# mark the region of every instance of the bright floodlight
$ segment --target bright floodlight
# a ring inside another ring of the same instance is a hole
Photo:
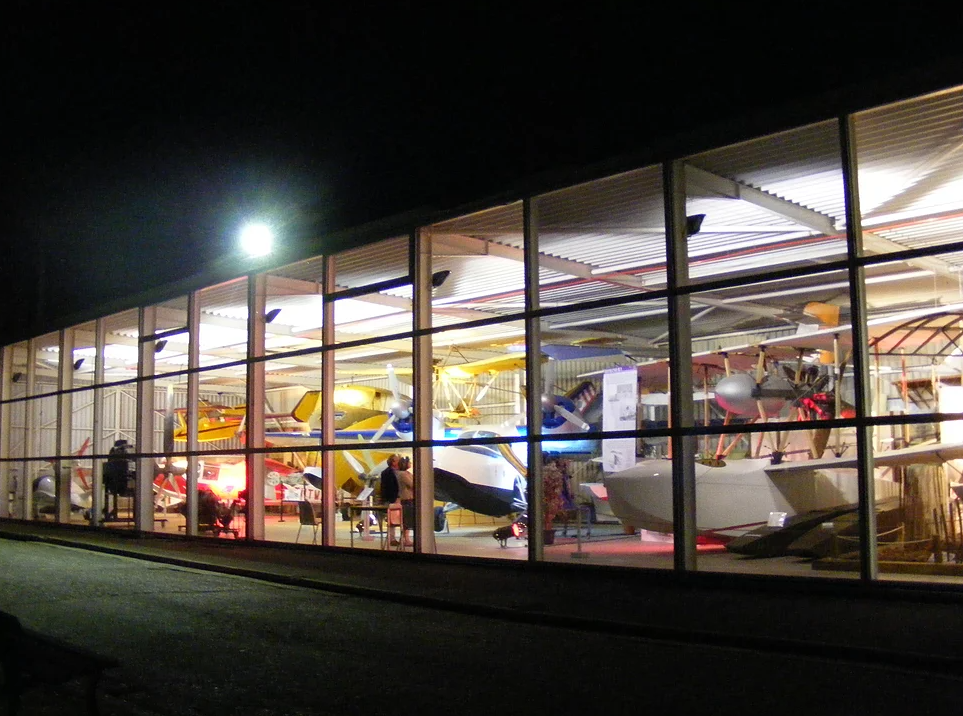
[[[266,224],[248,224],[242,229],[240,237],[241,246],[243,250],[248,256],[257,257],[266,255],[271,253],[274,236],[272,230]]]

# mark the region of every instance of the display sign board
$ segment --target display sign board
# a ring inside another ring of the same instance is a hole
[[[300,486],[285,486],[283,499],[286,501],[299,501],[303,499],[303,488]]]
[[[606,371],[603,375],[603,431],[636,430],[636,413],[638,402],[637,371],[633,365]],[[607,472],[616,472],[627,469],[635,464],[635,438],[615,438],[602,440],[602,469]]]

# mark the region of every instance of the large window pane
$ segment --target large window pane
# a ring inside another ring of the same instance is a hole
[[[188,300],[186,296],[176,299],[169,300],[155,306],[156,316],[155,334],[162,336],[154,344],[154,373],[159,375],[188,369],[189,337],[187,322],[187,306]]]
[[[963,529],[961,502],[963,477],[963,420],[952,420],[939,423],[908,422],[876,427],[872,434],[876,468],[877,525],[876,530],[878,568],[882,579],[904,581],[931,581],[963,583],[963,575],[959,568],[961,536]],[[948,410],[959,413],[963,410],[963,398],[959,384],[943,384],[939,391],[939,402]],[[825,569],[852,572],[858,568],[849,544],[850,550],[841,549],[824,562]]]
[[[72,485],[71,491],[72,495],[71,503],[76,507],[71,514],[74,521],[89,521],[93,495],[93,443],[94,389],[85,389],[69,394],[71,411],[69,444],[71,453],[66,462],[70,466]]]
[[[407,237],[399,237],[341,252],[334,256],[336,291],[350,290],[352,295],[339,299],[334,306],[336,342],[355,341],[412,331],[412,289],[409,268],[409,241]]]
[[[442,222],[425,229],[431,241],[432,269],[437,285],[432,291],[432,318],[434,326],[452,325],[459,322],[519,313],[524,310],[524,264],[522,203],[516,202]]]
[[[963,157],[959,151],[959,128],[963,115],[963,89],[956,89],[883,107],[857,114],[855,120],[859,190],[864,253],[868,255],[935,246],[960,241],[960,230],[963,225],[960,212],[963,202]],[[959,262],[945,259],[928,267],[944,274],[959,268]]]
[[[323,281],[324,257],[317,257],[268,272],[266,279],[265,315],[267,322],[265,328],[265,356],[303,351],[320,350],[322,343],[323,309]],[[268,390],[281,390],[293,383],[320,389],[320,353],[306,355],[284,356],[275,361],[268,361],[265,366]]]
[[[95,329],[96,325],[93,321],[77,326],[73,331],[74,347],[71,359],[71,363],[73,374],[73,386],[79,388],[93,385],[95,376],[96,352],[96,340]]]
[[[691,156],[684,161],[687,196],[689,276],[693,282],[747,275],[758,276],[774,269],[813,266],[828,261],[845,259],[845,213],[839,141],[836,122],[827,122]]]
[[[961,259],[957,251],[928,258],[929,266],[917,265],[912,262],[888,262],[867,267],[866,291],[868,311],[867,335],[870,376],[868,387],[872,397],[871,410],[873,415],[914,414],[941,412],[940,388],[945,385],[958,385],[963,364],[963,302],[959,289],[958,276],[951,278],[939,269]]]
[[[526,393],[524,323],[520,320],[472,328],[445,330],[432,335],[432,363],[434,367],[433,406],[440,429],[435,431],[435,440],[458,438],[461,429],[472,429],[482,425],[512,427],[524,423]]]
[[[133,309],[110,316],[104,319],[106,334],[104,350],[104,362],[105,366],[104,383],[120,382],[137,378],[139,334],[138,311]],[[94,359],[94,352],[89,347],[84,349],[89,361]]]
[[[527,452],[525,441],[527,395],[541,395],[541,389],[529,386],[526,378],[524,322],[517,320],[471,328],[444,330],[432,336],[434,375],[432,386],[435,422],[433,455],[435,487],[436,530],[435,541],[439,554],[508,558],[525,558],[525,539],[514,540],[507,551],[491,535],[495,528],[508,525],[524,512]],[[459,445],[445,444],[458,439]]]
[[[660,167],[651,167],[591,182],[540,196],[536,199],[540,294],[540,303],[542,307],[574,306],[587,301],[665,288],[665,269],[666,253],[662,180]]]
[[[859,554],[857,523],[859,496],[854,432],[845,430],[843,440],[847,448],[843,458],[813,463],[808,452],[814,436],[807,430],[776,430],[754,432],[748,436],[750,445],[762,444],[761,453],[732,452],[722,459],[697,458],[694,468],[696,481],[696,521],[698,532],[698,570],[792,576],[858,576],[858,572],[849,574],[832,574],[818,568],[817,561],[837,549],[840,538],[855,538],[847,549]],[[886,485],[878,485],[877,497],[882,500],[887,494]],[[781,459],[774,455],[779,449],[784,454]]]
[[[241,278],[199,291],[198,296],[200,311],[199,344],[201,366],[212,366],[244,360],[247,354],[248,287],[246,278]]]
[[[411,338],[404,338],[333,350],[336,389],[334,397],[335,427],[338,442],[350,441],[355,444],[407,441],[413,440],[412,408],[413,402]]]
[[[33,360],[35,373],[32,387],[30,395],[46,395],[56,392],[58,388],[59,350],[59,332],[53,332],[35,339]]]

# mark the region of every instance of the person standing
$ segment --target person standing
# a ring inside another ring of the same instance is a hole
[[[382,503],[387,504],[392,504],[398,500],[399,489],[396,474],[401,456],[397,454],[392,454],[387,460],[387,464],[380,476],[380,494]]]
[[[410,458],[401,456],[396,473],[399,491],[399,497],[402,507],[402,526],[403,546],[412,546],[413,542],[409,537],[409,531],[414,529],[414,519],[415,515],[413,475],[410,470]]]
[[[391,506],[398,504],[399,496],[399,486],[396,474],[401,456],[393,453],[387,460],[387,464],[380,476],[380,490],[381,502],[389,506],[387,513],[387,520],[388,540],[390,545],[395,546],[399,544],[399,539],[395,537],[395,528],[401,528],[401,523]]]

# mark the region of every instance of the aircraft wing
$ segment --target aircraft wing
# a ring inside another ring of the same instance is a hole
[[[959,314],[963,312],[963,302],[937,307],[930,307],[873,318],[867,321],[867,331],[870,339],[871,353],[888,353],[896,347],[906,348],[909,354],[932,341],[933,334],[941,332],[948,324],[959,324]],[[808,350],[832,350],[835,336],[841,348],[848,349],[852,344],[852,324],[846,324],[841,326],[767,340],[759,344],[768,348],[776,346]],[[901,326],[905,326],[905,330],[899,330]]]
[[[500,356],[460,364],[456,364],[440,367],[439,371],[446,374],[450,378],[455,380],[467,378],[494,371],[499,372],[517,369],[524,369],[526,352],[516,352]]]
[[[929,443],[903,448],[878,452],[874,456],[874,466],[879,467],[890,467],[925,464],[937,465],[953,459],[963,459],[963,443]],[[851,456],[839,458],[824,458],[816,460],[807,460],[791,461],[765,467],[765,471],[771,475],[783,475],[820,469],[857,468],[857,460],[855,452]]]
[[[755,370],[761,346],[766,346],[769,357],[780,360],[795,357],[795,351],[778,349],[782,344],[776,345],[777,341],[783,341],[787,339],[777,339],[772,341],[758,344],[747,344],[694,353],[692,355],[693,378],[700,379],[707,370],[716,375],[724,373],[727,357],[731,371],[735,372]],[[637,363],[636,368],[642,382],[653,389],[667,387],[669,362],[665,358]],[[604,374],[607,368],[579,374],[578,377],[594,377]]]

